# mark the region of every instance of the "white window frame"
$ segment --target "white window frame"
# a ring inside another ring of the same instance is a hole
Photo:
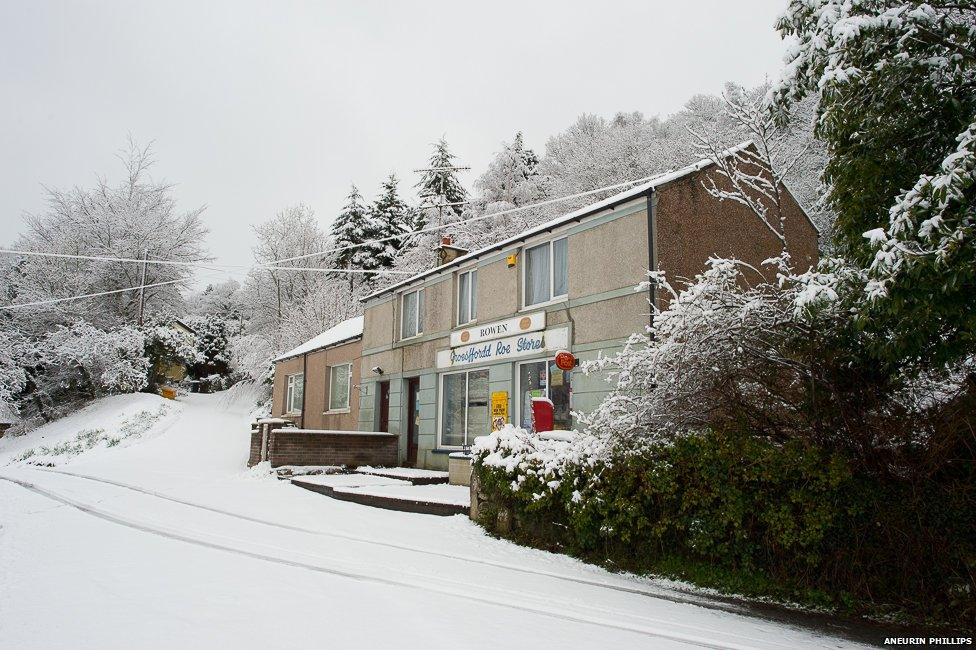
[[[423,298],[422,293],[426,290],[422,287],[415,290],[401,293],[400,304],[400,340],[406,340],[415,338],[423,334],[423,321],[422,306]],[[404,336],[404,330],[406,311],[404,307],[407,297],[417,293],[417,302],[416,319],[414,325],[416,332],[408,336]]]
[[[302,407],[297,410],[293,409],[293,404],[296,384],[300,381],[304,383],[304,372],[299,372],[286,375],[285,414],[293,415],[302,414],[304,407],[304,386],[302,393]]]
[[[327,413],[346,413],[350,412],[352,385],[352,362],[337,364],[329,367],[329,376],[327,402]],[[347,379],[347,390],[346,401],[344,405],[333,405],[333,392],[335,373],[336,369],[346,367]]]
[[[568,277],[569,263],[568,236],[563,236],[544,242],[524,246],[522,253],[522,310],[564,301],[568,296]],[[549,246],[549,266],[548,270],[549,282],[549,300],[534,303],[527,303],[527,289],[526,285],[528,266],[528,251],[543,246]],[[557,241],[567,241],[567,292],[554,296],[555,286],[555,259],[553,247]]]
[[[458,326],[468,325],[477,321],[476,309],[477,303],[477,266],[466,270],[462,271],[457,274],[457,286],[456,290],[457,302],[456,321]],[[461,297],[461,278],[466,275],[468,276],[469,291],[468,294],[468,303],[469,319],[462,322],[461,315],[462,306]]]
[[[464,449],[466,445],[444,445],[443,440],[444,396],[444,377],[451,375],[456,375],[467,374],[473,372],[489,370],[485,367],[479,367],[444,373],[440,373],[438,380],[438,400],[437,404],[438,410],[438,433],[437,440],[439,449],[444,449],[459,450]],[[469,387],[470,383],[467,379],[465,385],[465,417],[464,419],[465,425],[464,437],[466,441],[468,436],[467,427],[468,421],[467,412],[469,397]],[[491,392],[489,386],[489,415],[490,413],[490,406]],[[473,439],[466,447],[470,447],[473,443]]]

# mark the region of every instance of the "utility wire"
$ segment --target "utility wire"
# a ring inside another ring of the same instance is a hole
[[[242,265],[229,265],[179,261],[175,260],[162,260],[105,256],[100,256],[34,251],[25,251],[9,249],[0,249],[0,254],[18,255],[65,259],[76,259],[92,261],[166,265],[189,267],[213,271],[220,270],[224,268],[246,270],[256,268],[272,270],[291,270],[300,271],[390,274],[403,274],[412,275],[408,272],[388,270],[337,269],[325,269],[317,267],[282,267],[270,264]],[[282,262],[288,260],[278,260]]]
[[[447,228],[510,214],[534,208],[570,200],[610,190],[617,189],[646,182],[662,176],[669,172],[664,172],[643,178],[607,186],[561,197],[546,200],[498,212],[478,216],[446,224],[431,226],[406,233],[344,246],[331,248],[316,252],[277,260],[269,266],[273,268],[276,264],[308,258],[320,255],[363,247],[372,244],[407,238],[415,235]]]
[[[0,309],[13,309],[59,303],[88,298],[92,298],[131,291],[140,291],[149,288],[164,286],[184,282],[186,280],[172,280],[169,281],[142,285],[120,289],[94,293],[26,303],[18,303],[4,306],[0,306]]]
[[[201,262],[88,255],[19,250],[0,248],[0,254],[95,261],[178,266],[204,269],[214,271],[221,269],[234,269],[247,270],[256,268],[270,270],[295,271],[309,271],[335,273],[352,273],[402,275],[414,275],[405,271],[282,266],[281,264],[331,253],[365,247],[373,244],[408,238],[417,235],[511,214],[535,208],[576,199],[610,190],[623,188],[652,180],[664,174],[655,175],[538,202],[501,211],[469,218],[446,224],[436,225],[405,233],[344,246],[330,248],[302,255],[276,260],[272,263],[247,265],[217,264]]]

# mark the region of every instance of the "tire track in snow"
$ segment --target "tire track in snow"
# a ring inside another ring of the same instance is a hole
[[[568,614],[554,610],[517,604],[426,584],[373,575],[303,562],[247,550],[194,537],[162,526],[152,525],[117,515],[92,505],[84,503],[21,479],[0,475],[0,480],[4,480],[54,501],[74,508],[86,514],[142,532],[206,548],[223,551],[271,563],[318,572],[358,581],[413,589],[466,599],[471,601],[539,615],[560,620],[618,630],[718,650],[744,650],[755,647],[720,642],[702,637],[635,625],[630,625],[600,618]]]
[[[455,554],[349,534],[331,532],[275,522],[177,498],[157,491],[118,481],[60,469],[31,467],[34,471],[42,471],[113,486],[190,507],[273,528],[344,540],[506,570],[511,572],[541,577],[660,600],[673,603],[697,606],[709,610],[778,623],[806,630],[813,634],[863,643],[873,643],[876,634],[865,634],[826,615],[790,611],[778,606],[759,603],[745,603],[733,597],[713,596],[706,598],[692,594],[666,593],[636,586],[621,585],[604,581],[584,578],[475,557]],[[730,634],[750,641],[754,640],[740,635]],[[784,648],[791,647],[783,643]]]
[[[597,580],[593,580],[469,556],[452,554],[403,544],[398,544],[376,539],[347,534],[324,531],[270,521],[173,497],[156,491],[125,483],[68,471],[45,468],[32,469],[115,486],[189,507],[211,512],[270,527],[320,536],[328,537],[465,562],[563,581],[653,598],[675,603],[692,605],[723,612],[749,616],[747,609],[732,602],[714,602],[701,598],[662,593],[634,586],[620,585]]]

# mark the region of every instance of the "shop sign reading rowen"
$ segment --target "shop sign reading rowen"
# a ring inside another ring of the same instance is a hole
[[[545,332],[546,316],[545,312],[537,312],[503,320],[461,329],[451,333],[451,350],[445,350],[438,354],[438,367],[461,366],[528,355],[546,350]]]
[[[533,332],[545,329],[546,323],[546,313],[542,311],[480,325],[476,325],[458,330],[451,333],[451,344],[452,348],[494,339]]]

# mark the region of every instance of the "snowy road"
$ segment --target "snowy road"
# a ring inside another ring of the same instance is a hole
[[[191,648],[221,644],[244,648],[312,643],[338,647],[625,647],[795,648],[800,647],[851,647],[851,642],[739,614],[657,583],[620,576],[562,557],[492,539],[462,516],[446,518],[385,511],[337,501],[243,470],[247,451],[246,396],[234,402],[225,395],[186,397],[181,411],[132,444],[88,451],[51,472],[8,461],[27,443],[0,448],[0,521],[0,648]],[[59,431],[66,436],[71,422],[62,422]]]

